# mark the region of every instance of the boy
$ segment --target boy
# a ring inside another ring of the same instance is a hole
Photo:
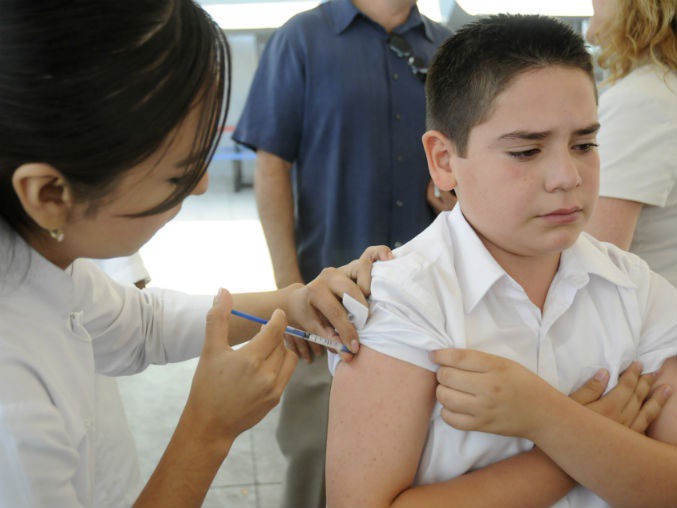
[[[396,252],[396,260],[374,266],[369,321],[360,334],[363,347],[354,362],[337,366],[331,395],[327,469],[328,507],[547,506],[588,508],[602,506],[676,506],[677,430],[674,404],[667,405],[651,429],[652,440],[565,397],[601,367],[608,370],[613,380],[633,361],[641,361],[646,371],[654,371],[677,352],[676,290],[635,256],[581,234],[597,198],[599,162],[594,139],[597,131],[596,93],[590,59],[579,36],[555,20],[538,16],[499,16],[487,18],[460,30],[439,50],[426,81],[429,131],[422,137],[431,174],[438,188],[457,191],[458,206]],[[438,394],[445,407],[435,403],[436,367],[429,354],[442,348],[453,369],[446,369]],[[662,374],[666,382],[675,383],[674,361]]]

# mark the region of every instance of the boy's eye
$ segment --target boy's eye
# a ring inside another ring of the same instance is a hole
[[[536,148],[523,151],[509,151],[508,154],[512,157],[519,160],[523,160],[531,158],[540,153],[540,150]]]
[[[599,145],[596,143],[591,142],[589,143],[585,143],[577,145],[574,146],[574,149],[581,152],[589,152],[595,149]]]

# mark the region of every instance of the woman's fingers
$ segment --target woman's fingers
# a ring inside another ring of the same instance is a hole
[[[273,352],[283,339],[285,329],[287,325],[287,321],[285,313],[282,310],[276,309],[267,324],[262,327],[260,332],[247,343],[242,349],[246,349],[250,352],[257,354],[264,360]]]
[[[355,285],[343,275],[337,278],[332,277],[334,276],[327,271],[336,269],[325,269],[320,276],[321,280],[317,280],[307,286],[309,294],[310,303],[320,316],[324,316],[322,322],[328,322],[328,326],[324,326],[321,334],[328,338],[336,338],[334,330],[338,333],[338,339],[354,353],[359,348],[358,335],[354,326],[350,321],[348,314],[336,294],[346,292],[352,295],[356,290]]]
[[[369,246],[361,255],[359,259],[362,260],[367,260],[372,262],[379,261],[385,261],[393,259],[394,257],[390,248],[384,245]]]
[[[233,303],[231,294],[227,290],[220,288],[214,299],[214,303],[212,307],[208,312],[206,322],[205,341],[203,347],[212,350],[219,351],[223,349],[230,349],[230,344],[228,339],[229,329],[229,319]]]

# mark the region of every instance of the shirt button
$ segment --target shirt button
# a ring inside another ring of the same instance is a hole
[[[400,247],[402,246],[402,242],[398,241],[397,241],[395,242],[394,243],[394,247]]]
[[[401,200],[397,200],[395,203],[397,207],[401,207],[403,206],[403,202]]]
[[[398,162],[402,162],[404,159],[405,158],[401,155],[398,155],[396,158],[396,159]]]
[[[395,113],[395,118],[396,120],[400,120],[401,118],[401,116],[398,112],[396,115]]]
[[[399,74],[397,73],[393,73],[392,76],[393,80],[397,80],[399,78]]]

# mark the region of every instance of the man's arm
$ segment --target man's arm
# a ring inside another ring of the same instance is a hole
[[[277,288],[283,288],[294,283],[303,282],[299,268],[295,245],[294,228],[294,209],[291,179],[291,163],[269,152],[258,150],[256,159],[255,180],[255,192],[258,211],[272,261]]]
[[[294,209],[291,179],[291,163],[271,153],[261,150],[257,150],[254,184],[258,211],[271,258],[277,287],[284,288],[292,284],[303,282],[298,263],[296,251],[294,231]],[[297,339],[288,338],[287,343],[303,359],[310,363],[314,356],[322,355],[322,346]]]

